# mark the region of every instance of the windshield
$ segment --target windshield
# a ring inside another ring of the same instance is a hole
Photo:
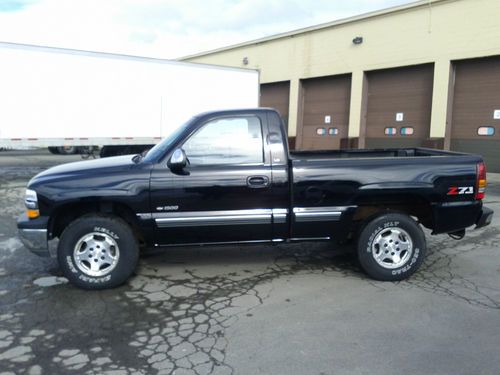
[[[192,119],[191,119],[179,127],[170,134],[159,143],[149,150],[145,156],[144,159],[145,162],[152,162],[160,158],[178,137],[186,128]]]

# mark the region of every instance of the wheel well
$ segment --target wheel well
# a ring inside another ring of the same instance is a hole
[[[78,218],[92,213],[109,215],[119,217],[125,221],[132,229],[135,236],[141,245],[144,243],[144,238],[136,216],[131,208],[124,204],[116,202],[106,201],[97,201],[85,200],[66,204],[58,207],[55,213],[53,214],[49,224],[49,231],[51,238],[59,237],[67,226],[72,222]]]
[[[356,232],[359,228],[368,218],[379,215],[386,212],[396,212],[403,213],[416,218],[418,222],[427,228],[432,229],[433,225],[433,219],[431,205],[427,202],[420,200],[416,200],[411,203],[406,202],[396,203],[385,203],[370,205],[365,205],[359,206],[354,214],[353,219],[354,226],[353,230]]]

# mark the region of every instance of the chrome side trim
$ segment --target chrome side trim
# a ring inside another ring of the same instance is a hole
[[[347,210],[347,209],[355,206],[326,206],[322,207],[294,207],[293,210],[294,213],[316,212],[325,212],[338,211],[342,212]]]
[[[155,220],[159,228],[174,227],[207,226],[234,225],[263,224],[271,224],[272,220],[272,210],[268,209],[253,209],[249,210],[237,210],[215,211],[200,211],[180,212],[158,213],[153,213],[152,216]]]
[[[288,209],[276,208],[274,209],[272,209],[273,221],[275,223],[279,224],[286,223],[287,218],[288,214]]]
[[[342,213],[347,210],[351,206],[347,206],[341,207],[336,206],[334,207],[294,207],[293,210],[295,217],[295,222],[305,222],[328,221],[336,221],[340,220]]]
[[[155,219],[155,220],[159,228],[170,227],[206,226],[235,225],[260,224],[271,224],[271,215],[227,215],[225,216],[215,216],[217,217],[209,216],[190,217],[178,218],[163,218]]]
[[[329,240],[332,238],[327,236],[328,237],[298,237],[290,238],[290,241],[310,241],[325,240]]]
[[[207,246],[224,245],[247,244],[268,244],[272,242],[273,241],[267,240],[251,240],[247,241],[237,241],[215,242],[208,242],[190,243],[168,244],[156,244],[153,246],[158,247],[174,247],[197,246]]]
[[[231,210],[209,211],[195,211],[173,212],[159,212],[151,214],[154,219],[167,218],[186,218],[209,217],[238,216],[255,215],[272,215],[272,209],[249,209],[247,210]]]
[[[341,216],[341,212],[323,212],[321,213],[296,213],[295,218],[296,222],[307,222],[328,221],[339,221]]]
[[[228,225],[263,224],[280,223],[286,223],[288,213],[288,209],[282,208],[276,208],[274,209],[260,209],[238,210],[208,211],[167,212],[147,213],[137,213],[137,217],[143,220],[154,219],[159,228],[172,227],[207,226]]]

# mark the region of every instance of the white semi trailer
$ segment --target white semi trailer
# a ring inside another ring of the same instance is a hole
[[[257,107],[259,100],[259,71],[173,61],[169,60],[36,46],[0,42],[0,148],[49,147],[52,151],[99,146],[105,156],[123,153],[135,153],[156,143],[193,115],[209,110]]]

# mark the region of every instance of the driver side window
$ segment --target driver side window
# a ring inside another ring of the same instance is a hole
[[[186,141],[183,146],[191,165],[209,165],[232,164],[258,164],[263,163],[263,150],[262,129],[260,121],[256,116],[242,116],[240,117],[229,117],[216,119],[207,123]]]

